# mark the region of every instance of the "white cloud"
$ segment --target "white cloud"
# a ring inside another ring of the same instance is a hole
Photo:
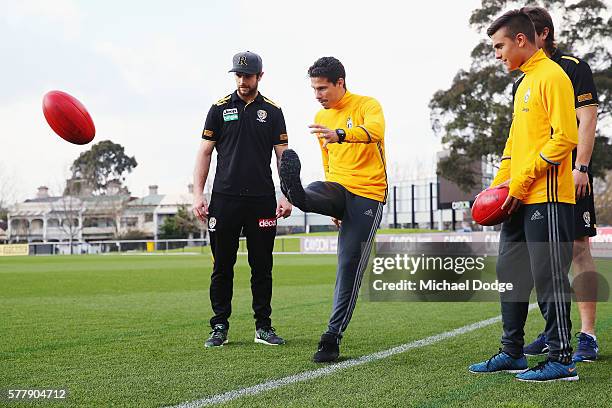
[[[6,23],[14,27],[22,27],[27,25],[44,24],[42,28],[51,28],[56,31],[60,32],[65,36],[72,39],[76,39],[81,31],[81,22],[83,17],[83,13],[74,0],[21,0],[19,1],[13,1],[3,2],[2,6],[3,12],[0,18],[4,19]]]
[[[97,45],[97,50],[100,54],[109,58],[119,69],[126,83],[135,91],[144,95],[150,95],[160,91],[189,88],[200,88],[203,84],[201,69],[195,64],[188,49],[186,49],[174,39],[162,38],[154,38],[142,43],[128,46],[106,41]]]
[[[387,122],[386,142],[388,167],[398,177],[432,173],[433,159],[439,143],[430,130],[428,102],[434,91],[449,86],[458,68],[469,65],[469,52],[478,39],[467,25],[470,12],[480,1],[446,2],[443,9],[431,3],[363,2],[292,2],[270,1],[233,3],[221,2],[186,2],[170,7],[166,3],[148,2],[146,9],[133,3],[59,1],[10,2],[0,19],[11,23],[0,30],[4,38],[11,38],[10,48],[5,55],[12,83],[0,91],[0,151],[7,152],[5,164],[20,177],[18,198],[30,197],[41,184],[54,185],[65,176],[67,167],[86,147],[71,146],[52,133],[44,121],[40,105],[43,93],[51,89],[65,89],[81,99],[92,115],[98,132],[95,141],[110,139],[125,146],[127,154],[135,155],[139,165],[127,181],[134,194],[144,194],[149,184],[159,184],[161,192],[183,192],[190,181],[194,157],[206,112],[212,102],[235,89],[232,77],[227,73],[234,53],[248,48],[263,55],[265,74],[260,91],[282,105],[292,145],[305,160],[304,179],[309,182],[322,177],[319,147],[307,129],[319,107],[312,95],[306,70],[315,59],[326,54],[340,57],[347,69],[349,90],[378,98],[383,106]]]

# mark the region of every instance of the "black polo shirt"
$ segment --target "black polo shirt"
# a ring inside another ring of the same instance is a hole
[[[259,93],[253,102],[246,104],[235,92],[214,103],[208,112],[202,138],[214,142],[217,153],[217,165],[213,188],[213,192],[229,195],[250,197],[273,196],[275,192],[270,165],[274,146],[287,144],[288,140],[283,113],[279,106]]]
[[[571,81],[574,90],[575,106],[576,109],[591,105],[598,105],[598,97],[596,88],[594,82],[592,72],[589,65],[585,62],[575,57],[563,53],[557,49],[550,58],[561,66]],[[514,101],[515,94],[518,87],[525,75],[521,75],[515,82],[512,89],[512,100]],[[575,166],[576,149],[574,149],[572,155],[572,166]],[[589,162],[589,173],[591,172]]]

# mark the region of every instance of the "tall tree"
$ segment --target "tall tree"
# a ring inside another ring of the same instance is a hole
[[[165,218],[160,228],[160,238],[165,239],[184,239],[192,237],[196,233],[200,232],[200,228],[198,222],[186,206],[180,206],[177,211],[176,215]]]
[[[124,147],[109,140],[105,140],[93,145],[90,150],[81,153],[71,166],[72,180],[83,180],[96,194],[105,194],[110,184],[114,181],[124,182],[126,173],[130,173],[137,165],[135,157],[126,155]]]
[[[470,25],[483,35],[483,39],[475,46],[471,53],[472,63],[469,70],[460,70],[456,75],[450,88],[436,92],[430,102],[432,125],[434,132],[442,137],[443,144],[450,150],[450,155],[438,162],[438,173],[466,190],[478,185],[477,175],[472,164],[484,160],[497,167],[509,130],[512,118],[511,95],[511,86],[518,73],[508,74],[502,64],[495,60],[492,47],[486,35],[486,29],[495,18],[507,10],[538,3],[533,1],[521,2],[502,0],[482,0],[480,8],[473,11],[470,20]],[[605,3],[599,0],[582,0],[576,3],[563,0],[548,0],[540,3],[555,15],[563,16],[562,21],[556,21],[555,30],[560,49],[583,59],[591,65],[600,100],[598,115],[600,124],[612,117],[612,56],[609,39],[612,34],[612,18],[604,18],[607,11]],[[593,172],[596,177],[604,176],[606,169],[612,168],[612,145],[609,138],[609,128],[598,126],[593,158]]]
[[[4,164],[0,163],[0,222],[7,222],[8,212],[8,208],[14,201],[15,181],[12,177],[8,175],[4,168]]]
[[[70,254],[73,254],[73,242],[79,240],[83,228],[82,217],[85,207],[85,206],[82,200],[73,196],[67,195],[52,203],[52,214],[57,215],[59,224],[58,226],[63,233],[64,237],[68,237]]]
[[[612,225],[612,170],[608,170],[606,176],[599,179],[594,184],[594,192],[595,206],[597,209],[597,225]]]

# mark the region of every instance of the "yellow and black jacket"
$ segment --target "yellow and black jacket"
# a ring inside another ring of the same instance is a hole
[[[385,202],[387,195],[387,184],[384,140],[385,122],[382,109],[377,100],[370,97],[357,95],[346,91],[345,95],[333,108],[320,110],[315,117],[315,123],[326,126],[331,129],[343,129],[346,133],[345,143],[340,144],[336,143],[328,144],[324,149],[323,141],[319,139],[321,148],[326,181],[339,183],[354,194],[381,202]]]
[[[558,64],[548,58],[543,51],[539,50],[519,68],[526,74],[517,89],[514,102],[513,121],[503,154],[500,168],[491,186],[498,185],[510,179],[510,195],[520,199],[525,205],[553,201],[575,204],[575,196],[572,172],[572,161],[571,152],[577,144],[578,139],[573,87],[569,78]],[[547,171],[554,166],[554,180],[548,185]]]

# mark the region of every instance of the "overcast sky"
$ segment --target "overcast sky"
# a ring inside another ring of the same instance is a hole
[[[449,86],[456,71],[470,66],[469,53],[480,37],[468,25],[469,14],[480,4],[479,0],[426,2],[366,1],[148,1],[103,1],[39,0],[35,1],[0,1],[0,50],[2,55],[0,97],[0,176],[11,177],[15,199],[21,200],[33,196],[38,186],[46,185],[57,193],[72,161],[88,146],[74,146],[60,139],[46,124],[41,110],[42,97],[48,90],[59,89],[74,95],[88,108],[98,130],[94,142],[109,139],[126,147],[127,154],[135,156],[139,164],[126,181],[133,195],[145,196],[149,184],[158,184],[160,193],[184,192],[190,182],[195,152],[200,142],[204,118],[212,102],[236,89],[232,75],[227,73],[234,53],[248,49],[262,55],[265,73],[259,91],[282,106],[286,118],[291,147],[297,150],[304,162],[304,182],[323,177],[318,145],[307,129],[319,107],[312,94],[306,70],[318,57],[332,55],[345,64],[349,91],[376,97],[382,104],[387,124],[385,140],[390,175],[395,178],[434,173],[434,158],[440,142],[431,132],[428,103],[435,91]]]

